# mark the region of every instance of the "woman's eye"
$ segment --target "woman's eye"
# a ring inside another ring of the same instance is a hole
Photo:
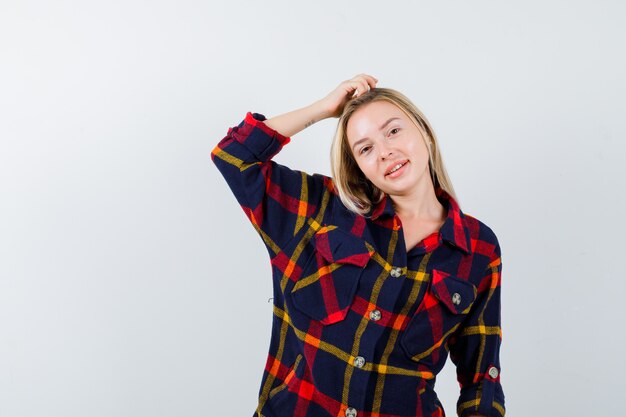
[[[400,129],[398,128],[394,128],[389,132],[393,134],[395,132],[393,131],[397,131]]]
[[[360,153],[363,154],[365,150],[369,149],[369,147],[367,146],[362,148],[361,147]]]

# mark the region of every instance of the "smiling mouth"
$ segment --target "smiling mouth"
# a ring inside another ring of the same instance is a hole
[[[393,170],[385,174],[385,176],[391,175],[392,174],[396,172],[401,169],[403,169],[401,168],[409,162],[407,161],[403,163],[400,166]]]

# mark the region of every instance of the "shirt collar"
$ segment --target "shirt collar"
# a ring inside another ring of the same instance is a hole
[[[443,239],[468,254],[471,254],[471,243],[469,231],[465,223],[465,216],[457,202],[450,194],[440,187],[438,186],[434,188],[436,195],[441,203],[447,208],[447,218],[439,231]],[[367,215],[372,220],[378,220],[394,216],[395,212],[392,199],[385,193],[382,200],[371,208]]]

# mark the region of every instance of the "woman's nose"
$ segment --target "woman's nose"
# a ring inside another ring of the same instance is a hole
[[[379,146],[380,158],[383,160],[387,158],[391,155],[392,152],[391,151],[384,142],[380,145]]]

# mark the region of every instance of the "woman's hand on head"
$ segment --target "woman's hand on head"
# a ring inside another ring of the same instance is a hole
[[[324,98],[320,100],[320,104],[322,105],[329,117],[339,117],[342,113],[344,107],[350,99],[357,97],[368,91],[370,88],[374,88],[378,81],[375,77],[365,74],[360,74],[350,79],[342,82]]]
[[[276,131],[280,132],[284,136],[290,137],[316,122],[331,117],[339,117],[348,101],[354,97],[358,97],[370,89],[375,87],[378,80],[375,78],[366,74],[360,74],[349,80],[344,81],[326,96],[322,99],[318,100],[312,104],[296,110],[264,120],[265,125]]]

